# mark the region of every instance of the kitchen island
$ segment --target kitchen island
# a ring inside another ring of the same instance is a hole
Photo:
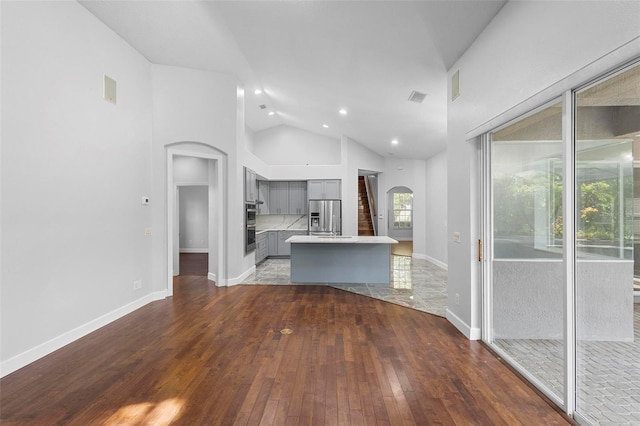
[[[397,240],[384,236],[305,236],[291,236],[287,241],[291,244],[291,283],[356,283],[391,284],[391,244],[396,244]]]

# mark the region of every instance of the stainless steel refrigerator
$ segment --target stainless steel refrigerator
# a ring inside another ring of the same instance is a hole
[[[341,235],[341,200],[309,200],[308,218],[309,224],[309,235]]]

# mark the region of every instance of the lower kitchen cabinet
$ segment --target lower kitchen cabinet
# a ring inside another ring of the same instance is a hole
[[[285,241],[292,236],[297,235],[305,235],[308,233],[305,231],[278,231],[278,256],[291,256],[291,244]]]
[[[260,234],[256,236],[256,261],[255,259],[256,264],[264,260],[268,255],[268,233],[266,232]]]
[[[278,232],[276,231],[271,231],[267,232],[268,236],[268,256],[277,256],[278,254]]]
[[[286,243],[286,240],[293,235],[307,235],[307,230],[294,230],[292,231],[269,231],[259,235],[258,237],[262,237],[266,239],[266,257],[286,257],[291,255],[290,243]],[[256,264],[257,263],[264,259],[259,257],[260,247],[260,242],[257,238]]]

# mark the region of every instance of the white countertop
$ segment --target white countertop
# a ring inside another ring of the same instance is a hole
[[[286,242],[291,243],[306,243],[333,244],[337,243],[344,244],[395,244],[399,242],[387,236],[327,236],[305,235],[299,235],[297,236],[293,236],[287,239]]]

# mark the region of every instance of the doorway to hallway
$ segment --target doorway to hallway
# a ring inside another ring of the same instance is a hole
[[[190,275],[193,276],[207,276],[208,272],[208,253],[180,253],[180,271],[179,275],[182,276]]]

